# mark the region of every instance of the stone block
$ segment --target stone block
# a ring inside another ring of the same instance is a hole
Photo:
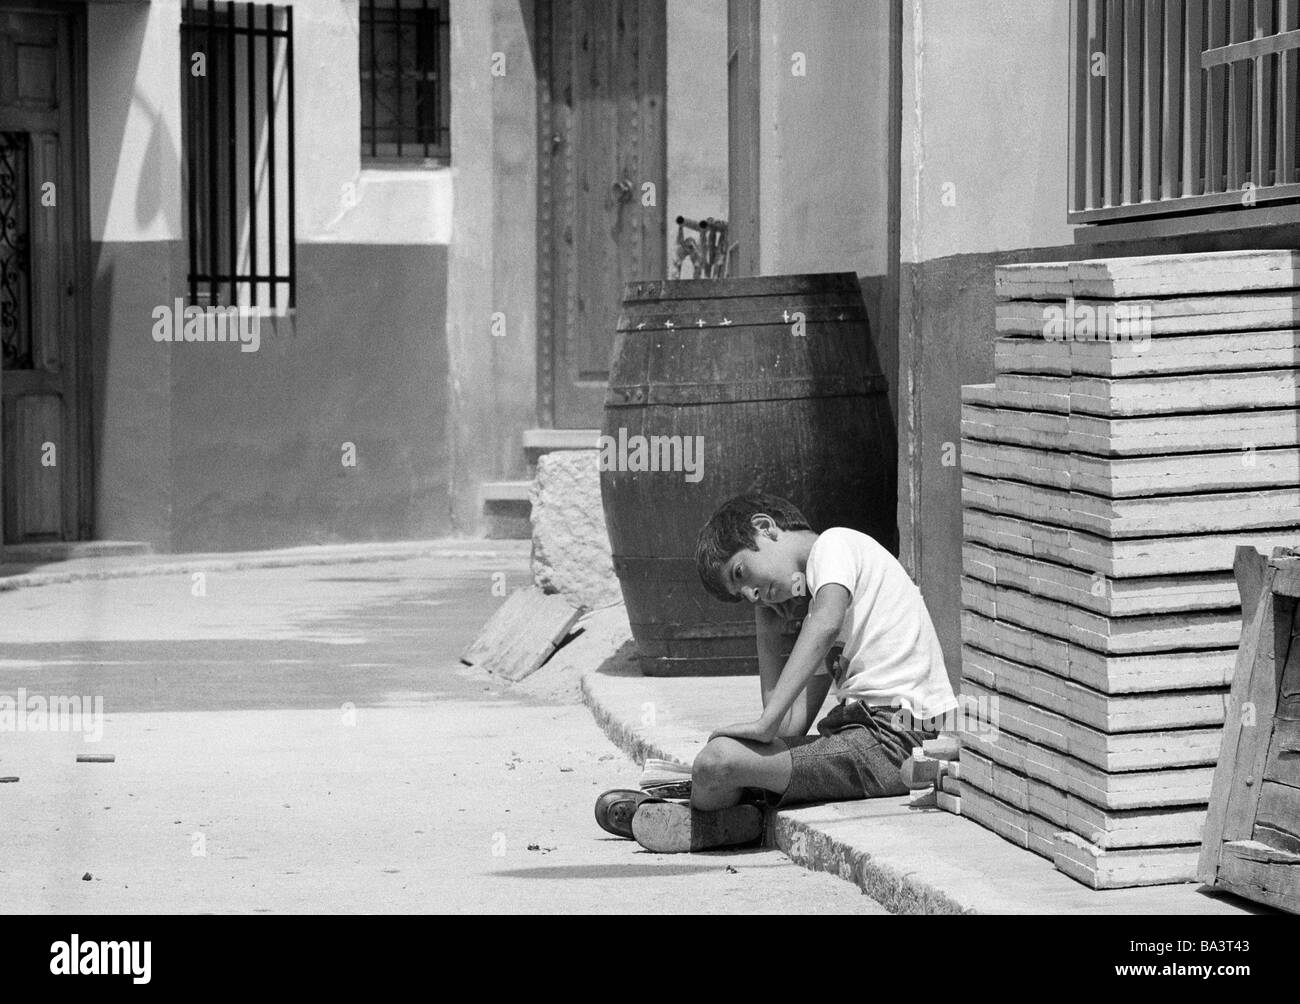
[[[590,450],[553,451],[538,458],[536,478],[531,491],[532,549],[532,566],[535,583],[548,593],[561,593],[573,606],[594,609],[621,601],[622,593],[613,566],[601,499],[597,452]]]

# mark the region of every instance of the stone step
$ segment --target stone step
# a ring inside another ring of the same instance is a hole
[[[487,523],[486,530],[488,539],[530,539],[532,531],[530,518],[531,508],[529,496],[533,483],[529,480],[484,483],[480,489],[483,514]]]
[[[152,546],[148,542],[130,541],[99,540],[95,541],[56,541],[6,544],[3,550],[5,564],[32,564],[92,558],[140,556],[154,553]]]
[[[529,539],[532,535],[530,493],[533,482],[531,476],[528,480],[489,482],[481,486],[482,511],[487,523],[487,536],[491,539]],[[597,449],[600,429],[564,429],[534,428],[523,431],[521,439],[529,474],[535,475],[538,458],[545,454],[558,451]]]
[[[525,430],[522,435],[523,446],[530,469],[534,467],[539,456],[549,452],[565,450],[597,449],[600,433],[600,429],[553,429],[538,428]]]

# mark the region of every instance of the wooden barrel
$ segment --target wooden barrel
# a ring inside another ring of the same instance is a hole
[[[714,280],[645,281],[627,284],[618,325],[602,430],[602,501],[615,564],[645,675],[737,675],[757,672],[753,614],[748,603],[723,603],[705,592],[694,566],[697,533],[720,504],[738,493],[757,489],[787,498],[802,510],[816,531],[839,525],[862,530],[896,553],[895,432],[857,278],[853,272]]]

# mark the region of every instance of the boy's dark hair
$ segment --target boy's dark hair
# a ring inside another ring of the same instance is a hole
[[[734,555],[743,550],[757,550],[756,531],[751,519],[758,514],[768,515],[779,529],[787,531],[810,530],[811,526],[800,510],[786,499],[760,492],[750,492],[733,497],[716,510],[699,533],[696,546],[697,570],[704,588],[714,597],[724,602],[741,603],[741,598],[730,593],[724,578],[724,567]]]

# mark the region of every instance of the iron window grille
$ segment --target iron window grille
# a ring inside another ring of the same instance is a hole
[[[418,160],[447,164],[450,158],[450,103],[448,14],[446,0],[360,0],[361,147],[363,159],[377,163]]]
[[[181,24],[189,264],[189,295],[191,304],[258,308],[277,312],[296,307],[296,285],[293,15],[292,6],[211,0],[185,0]]]
[[[0,341],[3,369],[30,369],[33,365],[31,326],[30,264],[29,137],[25,132],[0,132]]]
[[[1072,39],[1069,222],[1089,223],[1300,199],[1300,0],[1072,0]]]

